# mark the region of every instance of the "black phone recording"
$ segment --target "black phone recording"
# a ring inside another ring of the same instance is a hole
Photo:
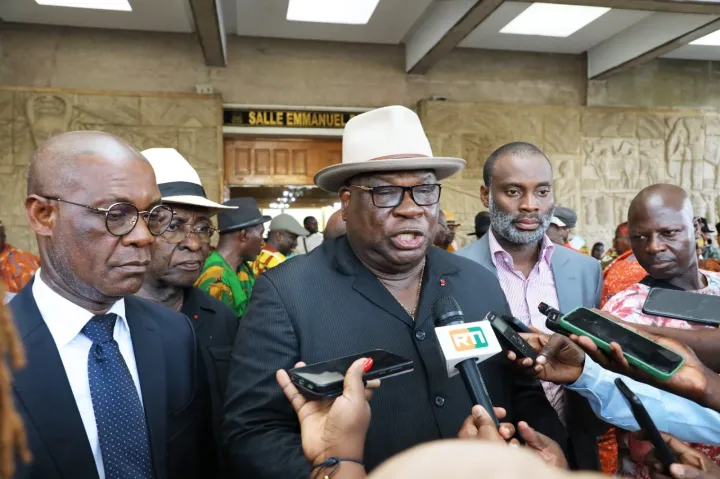
[[[291,380],[303,395],[310,398],[331,397],[337,396],[342,393],[345,375],[350,366],[357,360],[361,358],[371,358],[373,362],[372,369],[363,375],[364,382],[375,379],[386,378],[413,371],[413,360],[404,357],[381,349],[375,350],[292,369],[288,372]]]
[[[513,351],[518,359],[531,358],[534,362],[537,357],[537,353],[533,347],[522,338],[504,318],[490,311],[484,318],[490,322],[500,341],[504,349]]]
[[[649,414],[640,400],[619,377],[614,382],[626,400],[640,428],[644,433],[646,437],[652,444],[655,450],[655,455],[663,465],[666,473],[669,473],[669,468],[671,464],[679,462],[661,435]]]
[[[651,288],[642,309],[643,313],[651,315],[684,320],[690,322],[715,326],[720,325],[720,297],[712,295],[662,288]]]

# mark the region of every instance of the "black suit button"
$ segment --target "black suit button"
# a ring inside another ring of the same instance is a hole
[[[438,396],[435,398],[435,402],[436,406],[441,407],[444,405],[445,401],[445,400],[442,396]]]
[[[425,339],[426,335],[425,331],[419,330],[415,333],[415,336],[418,341],[422,341]]]

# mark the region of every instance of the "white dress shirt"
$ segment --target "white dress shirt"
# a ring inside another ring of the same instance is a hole
[[[104,479],[105,475],[90,389],[88,374],[88,357],[92,341],[80,332],[94,314],[69,301],[55,292],[43,281],[41,273],[38,269],[32,288],[32,292],[39,310],[53,338],[58,350],[80,414],[93,454],[100,479]],[[127,365],[139,394],[142,405],[142,397],[137,369],[129,327],[126,319],[124,299],[120,299],[108,312],[118,315],[114,330],[114,338]],[[68,438],[68,440],[81,440],[81,438]]]

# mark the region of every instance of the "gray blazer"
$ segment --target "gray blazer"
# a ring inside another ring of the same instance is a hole
[[[602,273],[600,263],[593,258],[564,247],[557,247],[552,256],[551,263],[559,304],[559,311],[566,313],[578,307],[599,307],[602,293]],[[575,393],[568,390],[566,394],[566,401],[568,424],[568,432],[570,436],[569,461],[572,469],[600,471],[600,465],[596,437],[608,430],[608,425],[595,416],[586,400]],[[488,233],[479,240],[459,250],[456,254],[472,260],[480,264],[497,276],[497,271],[491,257]]]
[[[578,307],[596,308],[600,306],[602,291],[602,271],[599,261],[565,247],[557,247],[553,252],[551,263],[559,304],[559,311],[567,313]],[[497,276],[497,271],[491,257],[488,233],[479,240],[459,250],[456,254],[472,260],[480,264]]]

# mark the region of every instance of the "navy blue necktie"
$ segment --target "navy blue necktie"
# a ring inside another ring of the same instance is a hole
[[[93,408],[97,427],[106,479],[153,479],[153,469],[149,443],[148,431],[143,408],[134,382],[127,365],[113,336],[117,315],[113,314],[107,314],[100,316],[94,316],[81,331],[93,342],[88,357],[88,375]]]

